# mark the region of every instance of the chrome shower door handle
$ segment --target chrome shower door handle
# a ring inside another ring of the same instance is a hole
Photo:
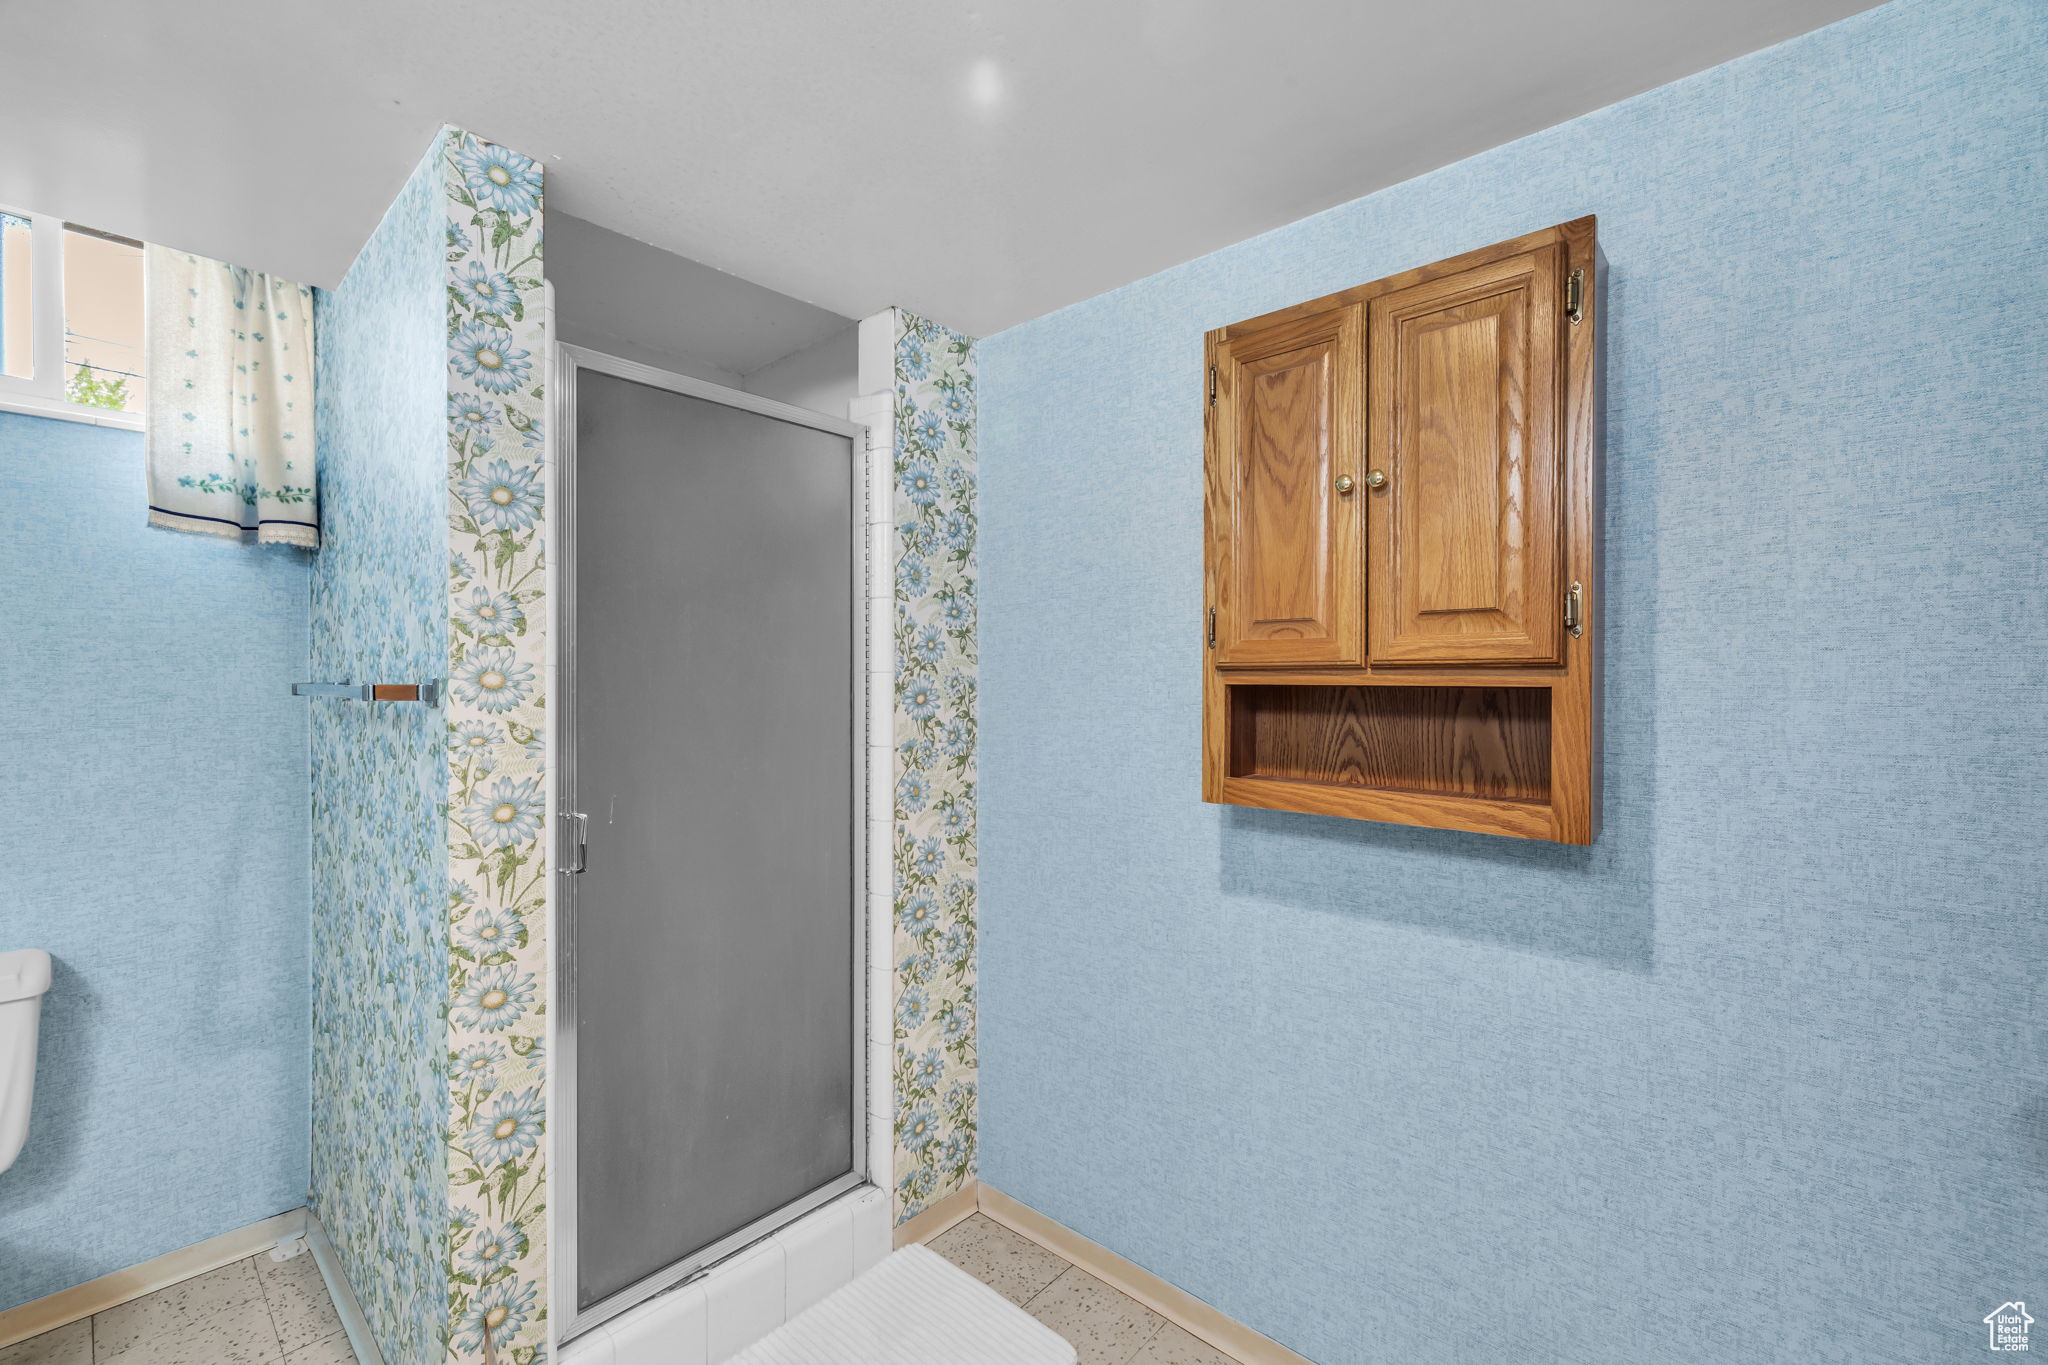
[[[572,824],[575,832],[572,846],[574,857],[573,865],[566,862],[558,869],[563,875],[576,875],[585,872],[587,867],[588,816],[584,812],[564,812],[559,815],[561,819]]]

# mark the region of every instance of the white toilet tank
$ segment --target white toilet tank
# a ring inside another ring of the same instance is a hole
[[[51,985],[51,963],[48,954],[39,948],[0,953],[0,1172],[10,1167],[21,1150],[27,1137],[36,1063],[39,1016],[42,998]]]

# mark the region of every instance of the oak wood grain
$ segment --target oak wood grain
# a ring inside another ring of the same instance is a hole
[[[1242,336],[1217,349],[1217,400],[1209,451],[1210,505],[1230,554],[1219,562],[1211,604],[1217,611],[1216,663],[1224,667],[1363,662],[1363,569],[1358,498],[1339,494],[1333,485],[1339,473],[1354,472],[1362,432],[1363,318],[1359,308],[1347,307]]]
[[[1592,844],[1599,831],[1603,745],[1601,721],[1601,448],[1604,414],[1600,384],[1605,362],[1605,264],[1598,245],[1595,220],[1588,216],[1557,228],[1565,253],[1563,270],[1583,270],[1585,282],[1582,323],[1565,326],[1565,364],[1559,377],[1563,448],[1562,526],[1564,546],[1563,580],[1582,583],[1584,633],[1563,638],[1565,676],[1553,690],[1552,764],[1555,841],[1577,844]]]
[[[1519,543],[1501,537],[1469,558],[1413,576],[1433,608],[1472,609],[1489,590],[1511,608],[1519,569],[1515,555],[1540,545],[1546,516],[1555,548],[1548,623],[1524,612],[1525,634],[1555,641],[1546,658],[1381,659],[1381,629],[1367,610],[1383,579],[1368,550],[1392,513],[1361,486],[1358,567],[1361,652],[1352,658],[1280,657],[1226,662],[1204,647],[1202,796],[1205,801],[1584,844],[1598,836],[1602,736],[1599,723],[1601,587],[1598,541],[1604,274],[1594,219],[1588,216],[1213,331],[1205,339],[1205,357],[1227,389],[1234,348],[1316,331],[1334,311],[1355,307],[1361,316],[1356,395],[1361,408],[1379,401],[1380,342],[1364,324],[1375,301],[1445,280],[1444,288],[1392,304],[1433,298],[1438,314],[1415,327],[1450,334],[1412,348],[1435,369],[1437,393],[1472,394],[1491,361],[1496,381],[1495,414],[1551,407],[1553,477],[1530,481]],[[1226,459],[1235,417],[1221,405],[1206,412],[1205,606],[1223,607],[1234,583],[1236,494]],[[1484,461],[1476,455],[1429,474],[1435,535],[1460,539],[1485,522],[1485,483],[1470,476]],[[1489,304],[1483,268],[1505,266],[1505,277],[1531,273],[1515,260],[1546,250],[1555,287],[1530,285],[1528,307]],[[1481,450],[1466,398],[1444,399],[1434,438],[1452,449]],[[1517,375],[1512,399],[1499,398],[1503,357],[1522,344],[1540,351],[1548,337],[1552,362],[1547,378],[1533,364]],[[1585,272],[1584,321],[1569,326],[1560,303],[1563,282],[1574,269]],[[1572,580],[1581,583],[1586,627],[1576,638],[1563,630],[1561,593]],[[1375,466],[1384,448],[1360,411],[1354,474]],[[1447,691],[1490,693],[1476,709],[1398,696]],[[1524,416],[1512,432],[1493,436],[1496,468],[1506,468],[1509,436],[1530,440]],[[1367,785],[1370,781],[1410,782],[1449,790]],[[1554,490],[1547,514],[1537,504],[1538,485]],[[1302,695],[1269,701],[1258,693],[1285,690]]]
[[[1260,331],[1353,305],[1365,304],[1375,298],[1439,278],[1506,260],[1541,248],[1573,240],[1574,234],[1582,235],[1590,248],[1597,220],[1589,216],[1482,247],[1222,327],[1210,333],[1220,341],[1229,341],[1248,332]]]
[[[1555,244],[1377,297],[1370,303],[1369,450],[1388,482],[1374,493],[1368,538],[1371,581],[1367,616],[1374,664],[1556,663],[1561,647],[1558,385],[1565,339],[1561,332],[1561,247]]]
[[[1335,785],[1259,777],[1227,777],[1219,786],[1224,804],[1525,838],[1561,840],[1551,807],[1542,804]]]
[[[1299,687],[1257,685],[1232,687],[1230,775],[1544,803],[1550,798],[1551,721],[1549,689],[1470,687]]]

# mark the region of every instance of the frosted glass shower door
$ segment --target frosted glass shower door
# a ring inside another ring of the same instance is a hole
[[[556,1185],[576,1312],[571,1331],[630,1305],[861,1181],[860,866],[859,462],[851,425],[565,347],[565,413],[574,435],[561,480],[568,542],[564,573],[564,917],[563,990],[569,1100],[556,1106],[569,1125]]]

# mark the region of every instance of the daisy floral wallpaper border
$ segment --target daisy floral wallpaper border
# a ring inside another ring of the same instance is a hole
[[[899,530],[894,588],[894,981],[894,1208],[898,1224],[966,1185],[975,1176],[978,1109],[976,1006],[976,700],[978,680],[976,601],[976,368],[972,339],[898,309],[894,358],[894,516]]]
[[[546,634],[542,268],[542,168],[531,159],[456,129],[444,139],[446,205],[448,601],[447,806],[449,857],[447,1361],[484,1362],[487,1338],[498,1362],[528,1365],[547,1356],[545,1105],[547,866],[545,838]]]

